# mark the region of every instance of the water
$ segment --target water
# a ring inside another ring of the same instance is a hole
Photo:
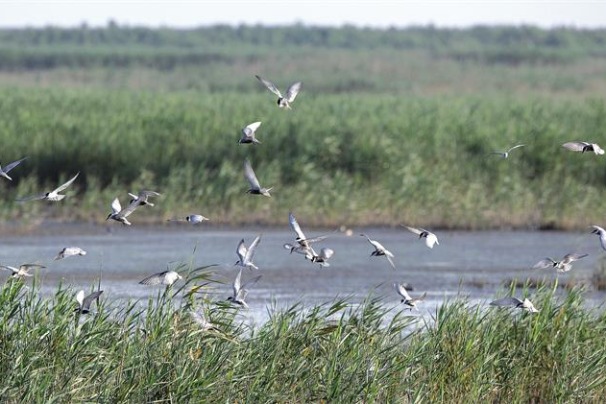
[[[382,296],[387,305],[399,305],[399,299],[392,287],[394,282],[405,282],[414,286],[413,297],[427,292],[427,300],[421,305],[423,313],[434,312],[439,303],[456,296],[468,296],[470,300],[483,302],[504,294],[504,281],[511,279],[541,278],[556,279],[554,270],[532,270],[531,266],[544,257],[560,258],[568,252],[590,253],[588,257],[574,263],[573,271],[560,275],[560,282],[571,279],[585,280],[590,278],[603,252],[596,236],[589,233],[492,231],[486,232],[437,232],[441,244],[430,250],[413,234],[403,229],[357,229],[352,237],[336,233],[317,245],[332,248],[335,252],[328,268],[323,268],[285,250],[282,244],[294,241],[294,233],[287,227],[283,230],[265,229],[254,260],[260,271],[243,271],[243,281],[260,273],[263,279],[250,288],[247,300],[251,308],[242,315],[254,321],[263,321],[267,316],[267,306],[286,307],[298,302],[308,305],[330,302],[337,297],[346,297],[353,302],[359,302],[370,294]],[[224,299],[231,294],[231,283],[239,268],[232,265],[237,261],[236,246],[243,237],[248,245],[259,232],[252,228],[229,230],[184,224],[166,227],[55,225],[42,229],[40,234],[0,237],[0,263],[17,267],[21,263],[41,263],[48,268],[38,270],[43,293],[51,294],[60,284],[88,290],[100,280],[105,299],[146,299],[157,294],[161,287],[151,287],[138,284],[145,276],[191,261],[195,267],[214,264],[215,279],[222,281],[209,295],[214,299]],[[372,247],[365,238],[357,236],[362,230],[395,254],[396,271],[392,269],[384,257],[371,257]],[[56,261],[52,260],[63,247],[73,245],[85,249],[89,254]],[[600,303],[605,297],[602,293],[590,292],[587,296],[589,302]],[[324,233],[320,231],[308,231],[310,237]]]

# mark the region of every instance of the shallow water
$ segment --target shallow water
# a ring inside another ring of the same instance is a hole
[[[412,297],[427,292],[427,297],[419,313],[431,313],[444,300],[458,295],[467,296],[473,302],[483,302],[504,294],[504,281],[511,278],[524,279],[528,277],[555,279],[556,275],[552,270],[532,270],[532,265],[544,257],[560,258],[568,252],[590,253],[588,257],[574,263],[572,272],[560,275],[560,281],[590,278],[603,252],[596,237],[590,233],[490,231],[486,232],[437,232],[441,244],[430,250],[412,233],[398,229],[356,229],[352,237],[336,233],[317,245],[332,248],[335,252],[328,268],[322,268],[283,248],[284,243],[293,241],[294,235],[287,226],[284,230],[265,229],[254,260],[260,271],[243,271],[243,281],[260,273],[263,279],[250,288],[247,300],[251,308],[242,315],[257,323],[267,317],[267,306],[285,307],[298,302],[308,305],[330,302],[337,297],[347,297],[355,304],[371,294],[382,297],[387,305],[398,305],[399,299],[392,287],[394,282],[406,282],[413,286]],[[88,290],[100,280],[104,299],[143,299],[157,295],[161,287],[149,287],[137,283],[146,276],[191,261],[195,267],[213,264],[216,279],[222,281],[210,295],[214,299],[225,299],[231,292],[231,282],[239,269],[233,265],[237,259],[235,251],[239,240],[244,238],[248,245],[259,232],[252,228],[224,230],[184,224],[170,227],[72,226],[53,225],[37,235],[0,237],[0,258],[2,264],[16,266],[22,263],[36,262],[48,267],[38,271],[43,293],[53,293],[59,283]],[[362,230],[395,254],[396,271],[392,269],[384,257],[371,257],[372,248],[365,238],[357,236]],[[85,249],[89,254],[56,261],[52,260],[63,247],[73,245]],[[599,305],[606,296],[596,291],[586,294],[590,303]],[[321,231],[307,231],[309,237],[325,233]],[[0,274],[8,277],[8,271]]]

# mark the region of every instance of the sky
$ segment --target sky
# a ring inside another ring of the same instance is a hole
[[[473,1],[435,0],[424,1],[394,0],[359,1],[329,0],[284,0],[248,1],[242,0],[154,1],[112,0],[100,1],[82,0],[60,1],[42,0],[34,1],[0,0],[0,27],[78,26],[85,23],[91,26],[105,26],[111,19],[120,25],[188,28],[222,23],[231,25],[248,24],[278,25],[301,23],[308,25],[339,26],[346,24],[382,28],[432,24],[438,27],[463,27],[480,24],[518,25],[528,24],[547,28],[557,26],[584,27],[589,28],[606,27],[606,0],[592,1],[519,1],[477,0]]]

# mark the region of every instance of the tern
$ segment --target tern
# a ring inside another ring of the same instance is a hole
[[[524,144],[519,144],[510,148],[506,151],[495,151],[491,153],[502,157],[503,158],[507,158],[509,157],[509,153],[513,150],[525,146]]]
[[[246,192],[255,195],[262,195],[267,197],[271,197],[269,191],[273,188],[265,188],[261,187],[248,158],[244,163],[244,174],[250,185],[250,189]]]
[[[395,265],[392,259],[395,256],[381,244],[378,241],[370,239],[366,234],[363,233],[359,236],[365,237],[369,242],[375,249],[371,254],[371,256],[385,256],[388,261],[393,269],[395,269]]]
[[[258,128],[261,124],[261,122],[255,122],[248,125],[244,128],[241,131],[242,136],[238,143],[241,144],[261,144],[261,142],[255,137],[255,133]]]
[[[572,142],[568,142],[561,145],[568,150],[584,153],[587,152],[593,152],[597,155],[603,155],[605,152],[598,144],[581,141],[574,141]]]
[[[3,169],[0,165],[0,176],[12,181],[12,178],[7,173],[17,166],[24,160],[28,157],[25,157],[21,159],[7,164]]]
[[[421,228],[416,228],[403,225],[408,229],[408,230],[415,234],[419,235],[419,238],[425,238],[425,242],[428,248],[433,248],[435,244],[439,245],[438,239],[436,235],[433,233],[425,229]]]
[[[102,290],[96,291],[86,296],[84,290],[80,290],[76,295],[76,299],[79,305],[74,311],[75,311],[81,314],[86,314],[90,312],[90,306],[93,300],[97,300],[97,304],[100,296],[103,292]]]
[[[328,248],[323,248],[321,249],[319,254],[315,254],[317,253],[310,247],[311,255],[311,259],[310,257],[311,262],[320,264],[321,267],[327,267],[331,265],[327,261],[334,255],[334,251],[332,249]],[[308,257],[306,254],[306,258],[308,258]]]
[[[601,227],[596,225],[592,225],[593,229],[591,233],[596,234],[599,236],[600,242],[601,245],[604,250],[606,250],[606,231]]]
[[[264,84],[267,89],[273,93],[278,96],[277,104],[280,108],[291,109],[290,105],[295,99],[301,89],[302,83],[298,82],[293,83],[287,90],[284,96],[282,94],[276,86],[270,81],[264,79],[257,75],[255,76],[260,82]]]
[[[185,221],[193,224],[197,224],[210,220],[210,219],[202,215],[198,214],[187,215],[184,219],[170,219],[167,221],[172,221],[181,222]]]
[[[303,232],[302,232],[301,228],[292,212],[289,212],[289,222],[291,227],[296,234],[295,240],[298,244],[298,246],[291,246],[291,253],[298,249],[296,252],[300,252],[307,255],[312,244],[319,241],[323,240],[328,236],[320,236],[312,238],[307,238]]]
[[[408,293],[406,289],[406,285],[404,284],[394,283],[394,287],[396,291],[401,298],[401,302],[410,307],[410,311],[414,308],[417,309],[416,304],[424,300],[426,296],[426,291],[422,296],[418,298],[412,298]]]
[[[519,308],[523,310],[531,313],[535,313],[540,312],[534,306],[530,300],[526,298],[523,301],[515,297],[506,297],[491,302],[490,305],[500,307],[510,307]]]
[[[150,286],[157,285],[165,285],[170,286],[178,280],[184,279],[178,272],[170,270],[166,270],[168,271],[163,271],[152,275],[146,278],[139,282],[141,284]]]
[[[579,260],[587,256],[588,254],[569,253],[563,257],[561,261],[556,261],[553,259],[548,257],[536,263],[532,268],[538,269],[542,269],[551,267],[556,268],[557,272],[569,272],[572,268],[572,262]]]
[[[10,266],[0,265],[0,269],[6,270],[10,270],[12,272],[11,277],[13,278],[17,278],[32,277],[33,275],[29,273],[30,268],[46,268],[45,266],[38,264],[22,264],[17,268]]]
[[[253,241],[247,249],[243,238],[239,243],[236,252],[239,258],[235,265],[241,266],[245,268],[258,270],[259,268],[252,262],[255,250],[261,239],[261,235],[258,235]]]
[[[59,193],[64,190],[75,181],[79,174],[78,173],[68,181],[62,185],[50,192],[33,196],[26,197],[17,199],[18,202],[22,202],[36,200],[44,200],[53,201],[53,202],[62,200],[66,196]]]
[[[58,260],[66,258],[71,256],[78,255],[83,256],[87,254],[88,253],[84,250],[78,247],[73,246],[71,247],[66,247],[62,249],[54,259],[54,260]]]
[[[217,330],[217,329],[214,324],[207,320],[205,315],[204,314],[199,312],[192,309],[188,312],[196,324],[197,323],[200,327],[201,329],[206,331],[213,330]]]
[[[246,296],[249,291],[245,288],[257,282],[262,276],[262,274],[250,279],[243,284],[241,284],[242,269],[240,269],[233,283],[233,294],[226,299],[233,303],[241,306],[245,308],[249,307],[245,301]]]
[[[129,196],[132,198],[129,203],[130,204],[135,204],[139,206],[140,206],[148,205],[152,207],[155,205],[147,200],[149,197],[153,197],[160,196],[161,194],[157,192],[153,191],[143,190],[136,195],[129,192]]]
[[[139,201],[135,200],[128,205],[123,209],[117,196],[112,202],[111,206],[112,212],[107,216],[106,221],[110,219],[117,221],[125,225],[130,226],[131,222],[128,221],[127,217],[131,214],[140,206]]]

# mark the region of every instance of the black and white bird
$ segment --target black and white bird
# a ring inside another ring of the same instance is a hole
[[[327,236],[325,235],[311,238],[307,238],[301,229],[301,228],[293,213],[289,211],[289,223],[292,229],[296,235],[295,242],[298,244],[294,245],[288,244],[284,244],[285,249],[290,249],[291,253],[296,252],[305,255],[310,259],[312,258],[311,249],[312,244],[325,239]]]
[[[241,130],[241,138],[238,143],[241,144],[261,144],[261,142],[256,138],[255,134],[257,130],[261,124],[261,122],[255,122],[248,125]]]
[[[411,232],[418,235],[420,239],[421,238],[425,238],[425,243],[429,248],[433,248],[435,244],[439,245],[438,239],[436,235],[433,233],[425,229],[421,228],[416,228],[403,225],[405,227]]]
[[[12,271],[11,276],[13,278],[17,278],[32,277],[33,275],[29,273],[29,270],[33,268],[46,268],[45,266],[38,264],[21,264],[18,268],[11,266],[4,265],[0,265],[0,269]]]
[[[87,254],[87,252],[81,248],[79,247],[74,246],[70,247],[66,247],[62,249],[54,259],[54,260],[58,260],[77,255],[83,256]]]
[[[161,194],[155,191],[143,190],[136,195],[129,192],[128,195],[132,198],[128,204],[135,204],[139,206],[143,206],[148,205],[152,207],[154,206],[154,203],[149,202],[148,197],[154,197],[161,196]]]
[[[317,254],[310,246],[311,254],[311,258],[307,255],[306,254],[306,258],[310,258],[311,262],[320,264],[321,267],[326,267],[330,266],[328,260],[334,255],[334,251],[332,249],[328,248],[323,248],[321,249],[319,254]]]
[[[531,313],[535,313],[539,312],[530,300],[526,298],[523,301],[515,297],[506,297],[491,302],[489,305],[499,307],[509,307],[518,308]]]
[[[78,176],[80,174],[78,173],[65,183],[60,186],[52,191],[37,195],[21,198],[16,200],[19,202],[23,202],[35,200],[46,200],[55,202],[63,199],[66,196],[59,193],[64,191],[67,187],[73,183]]]
[[[262,195],[267,197],[271,197],[269,192],[274,187],[268,188],[261,187],[254,171],[249,160],[247,158],[244,163],[244,174],[250,185],[250,189],[246,192],[255,195]]]
[[[382,245],[382,244],[375,240],[370,239],[370,237],[363,233],[359,236],[365,237],[368,241],[375,249],[371,254],[371,256],[385,256],[392,268],[395,269],[395,265],[393,261],[394,255]]]
[[[262,276],[262,274],[250,279],[244,283],[241,283],[242,269],[240,269],[237,275],[232,284],[233,289],[232,296],[227,297],[227,300],[242,307],[247,308],[249,307],[245,300],[248,293],[247,287],[252,285],[258,281]]]
[[[572,268],[572,262],[579,260],[587,256],[588,254],[569,253],[564,256],[561,261],[557,261],[548,257],[536,263],[533,267],[535,269],[541,269],[553,267],[559,272],[569,272]]]
[[[273,93],[278,96],[277,104],[280,108],[291,109],[291,104],[295,99],[301,89],[302,83],[300,82],[296,82],[289,86],[284,96],[279,90],[271,81],[264,79],[257,75],[255,76],[267,89]]]
[[[519,144],[512,147],[505,151],[496,151],[492,152],[492,154],[498,155],[503,158],[508,158],[511,151],[518,148],[526,146],[523,144]]]
[[[135,200],[127,205],[124,209],[122,207],[118,198],[116,197],[112,202],[111,206],[112,212],[107,216],[106,220],[112,219],[121,223],[124,225],[130,226],[132,223],[128,221],[127,217],[131,215],[139,206],[141,206],[137,200]]]
[[[78,303],[78,307],[73,311],[75,311],[81,314],[86,314],[90,312],[90,306],[93,301],[97,299],[97,304],[100,296],[103,292],[102,290],[96,291],[86,296],[84,290],[80,290],[76,295],[76,300]]]
[[[606,231],[601,227],[596,225],[592,225],[593,229],[591,233],[596,234],[599,236],[600,243],[603,249],[606,250]]]
[[[3,167],[0,166],[0,176],[12,181],[12,179],[8,174],[12,169],[19,165],[22,161],[26,159],[28,157],[25,157],[21,159],[10,163]]]
[[[239,243],[236,251],[238,258],[238,260],[235,265],[241,266],[245,268],[258,270],[259,268],[253,263],[253,259],[256,248],[259,243],[261,239],[261,235],[258,235],[253,241],[247,249],[243,238]]]
[[[159,285],[164,285],[171,286],[178,280],[184,279],[178,272],[171,270],[166,270],[168,271],[163,271],[152,275],[144,279],[139,282],[141,284],[150,286]]]
[[[571,142],[563,143],[562,147],[566,148],[567,150],[584,153],[587,152],[592,152],[597,155],[602,155],[606,152],[596,143],[592,143],[581,141],[575,141]]]
[[[182,222],[187,222],[193,224],[197,224],[201,223],[205,221],[209,221],[210,219],[202,215],[198,214],[191,214],[182,219],[181,218],[175,219],[170,219],[167,221]]]
[[[417,303],[422,302],[426,296],[426,292],[421,296],[417,298],[413,298],[409,295],[405,284],[394,283],[394,288],[398,294],[401,298],[401,302],[410,307],[410,311],[414,308],[417,309]]]

